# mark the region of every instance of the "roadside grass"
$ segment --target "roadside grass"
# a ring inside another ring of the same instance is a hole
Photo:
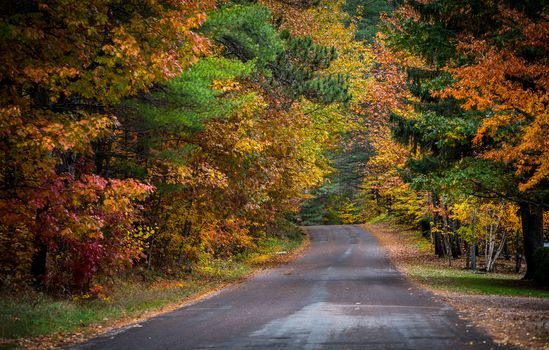
[[[192,273],[178,279],[160,275],[149,277],[147,282],[140,278],[121,278],[115,281],[114,286],[106,292],[107,296],[101,299],[80,296],[69,299],[58,299],[30,290],[11,291],[6,289],[0,293],[0,350],[16,347],[18,338],[52,335],[51,341],[61,341],[70,333],[88,333],[99,332],[102,328],[114,326],[121,322],[141,317],[147,313],[167,306],[180,303],[192,297],[237,281],[260,269],[276,265],[290,259],[292,253],[304,246],[303,234],[294,234],[287,237],[270,237],[261,242],[257,250],[227,259],[218,259],[201,262]]]
[[[120,281],[108,299],[102,300],[89,300],[78,298],[63,300],[58,300],[40,293],[27,291],[18,296],[2,296],[0,300],[0,337],[5,338],[16,338],[63,332],[72,332],[84,326],[105,324],[112,320],[136,316],[141,312],[148,311],[166,304],[177,301],[213,286],[211,283],[200,284],[195,281],[186,280],[183,284],[176,281],[163,281],[163,283],[152,283],[145,286],[135,281]]]
[[[512,273],[512,262],[506,262],[500,258],[499,269],[500,273],[491,273],[475,272],[465,269],[465,257],[450,260],[434,256],[430,241],[422,237],[420,232],[391,222],[386,219],[365,225],[366,229],[373,233],[378,239],[389,251],[393,263],[412,280],[430,289],[441,291],[486,295],[536,297],[549,298],[549,290],[535,286],[532,282],[522,280],[522,274]],[[482,268],[482,257],[478,257],[478,266]]]
[[[476,273],[466,270],[458,270],[454,268],[413,265],[407,267],[408,275],[414,280],[433,289],[471,294],[478,294],[508,296],[538,297],[549,298],[549,291],[536,287],[529,281],[521,280],[522,275],[518,274],[482,273]]]

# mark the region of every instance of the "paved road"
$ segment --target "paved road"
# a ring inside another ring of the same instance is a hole
[[[390,263],[373,236],[356,226],[317,226],[308,228],[312,240],[310,248],[295,262],[260,274],[246,282],[223,291],[214,296],[183,308],[154,318],[141,324],[81,345],[76,349],[429,349],[487,349],[495,347],[488,337],[458,319],[455,311],[426,292],[411,285]]]

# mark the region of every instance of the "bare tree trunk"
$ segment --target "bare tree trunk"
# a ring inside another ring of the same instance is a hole
[[[469,245],[466,241],[465,244],[465,251],[466,257],[465,268],[467,271],[470,267],[470,243]]]
[[[31,273],[34,279],[34,284],[37,289],[42,289],[44,286],[44,278],[47,272],[46,268],[47,258],[47,247],[38,236],[35,239],[35,245],[36,249],[34,254],[32,258],[31,269]]]
[[[42,289],[45,285],[45,279],[47,272],[47,254],[48,250],[47,243],[39,235],[35,234],[34,240],[35,248],[31,263],[31,274],[34,280],[34,284],[37,289]],[[49,203],[44,208],[38,209],[36,213],[36,225],[41,228],[41,215],[49,209]]]
[[[492,238],[491,235],[491,231],[490,226],[488,223],[484,228],[486,235],[485,234],[484,245],[484,250],[485,262],[484,260],[485,266],[485,270],[487,270],[488,263],[489,265],[490,263],[489,250],[489,246]],[[486,222],[488,222],[489,218],[488,209],[486,208],[484,213]]]
[[[433,235],[434,244],[435,252],[436,255],[441,258],[444,257],[444,244],[442,234],[437,230]]]
[[[431,231],[430,224],[429,220],[425,218],[420,219],[420,223],[422,234],[423,237],[428,239],[431,235]]]
[[[517,230],[515,238],[516,249],[515,252],[515,272],[518,273],[519,273],[521,268],[522,262],[522,258],[523,258],[522,254],[522,250],[519,244],[519,233]]]
[[[451,261],[452,263],[451,245],[450,238],[450,234],[444,234],[443,237],[444,244],[445,248],[446,254],[448,257],[448,262],[449,266],[452,266]]]
[[[487,272],[492,272],[495,261],[503,248],[503,244],[505,243],[506,235],[505,231],[500,245],[496,253],[494,251],[497,237],[497,233],[502,217],[501,212],[494,223],[489,218],[498,215],[495,209],[491,214],[487,208],[486,211],[486,216],[487,222],[490,222],[486,228],[487,234],[485,249],[485,267]]]
[[[477,249],[476,242],[476,236],[475,229],[477,217],[477,208],[475,208],[474,212],[473,210],[472,224],[471,228],[472,234],[471,255],[471,268],[474,273],[476,270],[476,253]]]
[[[495,263],[497,260],[497,259],[501,253],[502,252],[507,240],[507,234],[508,233],[504,232],[501,243],[500,244],[492,259],[491,260],[490,265],[487,265],[487,272],[491,272],[494,271]]]

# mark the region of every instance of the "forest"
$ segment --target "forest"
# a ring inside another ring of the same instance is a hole
[[[524,279],[549,284],[549,250],[546,246],[549,199],[549,29],[546,1],[480,0],[290,0],[133,0],[22,0],[1,2],[0,21],[0,288],[32,288],[47,294],[66,298],[96,290],[121,274],[155,272],[176,276],[190,276],[199,262],[231,258],[253,250],[270,237],[284,237],[287,227],[320,224],[355,224],[388,218],[421,229],[438,257],[468,256],[467,267],[492,272],[500,258],[511,256],[526,267]],[[484,256],[482,265],[471,266],[476,256]]]

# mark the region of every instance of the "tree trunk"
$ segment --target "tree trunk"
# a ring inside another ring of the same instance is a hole
[[[491,249],[492,253],[491,252],[492,256],[490,258],[490,262],[487,266],[487,272],[495,272],[495,264],[499,256],[503,250],[505,245],[507,241],[507,232],[504,232],[502,238],[501,242],[499,246],[495,252],[493,252],[493,248]]]
[[[48,248],[46,242],[39,234],[35,233],[34,240],[35,249],[34,253],[32,257],[31,266],[31,274],[36,288],[41,289],[45,287],[45,279],[47,271],[47,254]],[[43,208],[37,209],[36,214],[35,220],[35,224],[37,228],[41,228],[43,223],[41,219],[42,214],[48,211],[50,206],[48,202]]]
[[[474,272],[476,272],[476,260],[478,249],[476,242],[471,245],[471,270]]]
[[[186,220],[185,220],[183,228],[181,232],[181,236],[184,238],[188,237],[190,235],[192,223],[190,221]],[[182,242],[179,249],[178,265],[182,265],[183,263],[185,242]],[[188,257],[186,257],[186,263],[188,266],[189,262],[189,261]]]
[[[46,274],[47,252],[47,247],[38,236],[37,238],[36,236],[35,243],[36,250],[32,258],[31,269],[31,273],[33,277],[35,285],[37,289],[42,289],[44,286],[44,278]]]
[[[458,235],[455,233],[453,233],[450,238],[451,240],[451,252],[452,256],[454,259],[458,259],[461,254],[461,252]]]
[[[536,271],[537,266],[535,265],[534,254],[536,250],[543,247],[544,236],[543,235],[543,207],[531,204],[520,203],[520,211],[522,222],[524,249],[524,255],[526,262],[526,273],[523,279],[532,279]]]
[[[470,246],[471,256],[471,269],[474,273],[476,270],[476,254],[477,250],[476,243],[476,237],[475,228],[477,216],[477,209],[475,208],[474,212],[473,210],[472,223],[471,229],[472,235],[472,242]]]
[[[504,258],[505,260],[509,261],[511,258],[511,254],[509,249],[508,242],[510,240],[506,240],[505,243],[503,250]]]
[[[429,219],[425,218],[422,218],[420,221],[421,230],[422,232],[422,236],[427,239],[431,236],[431,232],[430,223]]]
[[[522,255],[522,250],[519,244],[519,233],[517,230],[515,237],[515,243],[516,247],[515,254],[515,272],[518,273],[520,272],[522,261],[523,256]]]
[[[441,233],[437,231],[433,235],[435,251],[436,256],[437,255],[441,258],[445,256],[445,249],[443,239],[443,237]]]
[[[466,241],[465,243],[465,251],[466,257],[465,268],[467,271],[470,267],[470,246]]]

